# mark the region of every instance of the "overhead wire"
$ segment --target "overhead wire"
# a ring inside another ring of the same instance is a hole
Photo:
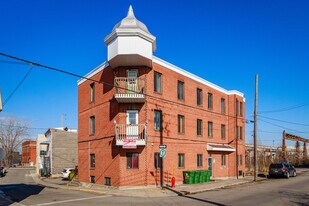
[[[287,111],[295,109],[309,105],[309,102],[307,102],[297,105],[292,106],[279,109],[273,110],[263,111],[259,111],[259,114],[268,113],[274,113]]]
[[[26,74],[18,84],[15,88],[10,94],[4,101],[3,104],[3,108],[7,103],[12,97],[22,84],[26,79],[32,70],[33,68],[34,67],[30,65],[30,68]]]
[[[0,55],[20,61],[40,67],[44,68],[58,72],[64,73],[68,75],[74,76],[79,78],[84,79],[101,84],[113,87],[120,89],[127,90],[125,91],[136,93],[140,93],[133,90],[131,90],[127,88],[120,87],[113,84],[108,83],[103,81],[100,81],[90,78],[80,75],[70,72],[52,67],[48,66],[35,62],[27,60],[17,57],[0,52]],[[164,99],[148,94],[143,94],[153,99],[158,99],[158,100],[173,104],[175,104],[183,106],[200,110],[210,113],[228,117],[235,118],[236,116],[224,114],[219,112],[215,112],[210,110],[202,109],[204,108],[195,107],[188,105],[180,103],[176,103],[176,102],[170,100]],[[238,119],[241,119],[249,122],[251,120],[248,120],[242,117],[237,117]]]
[[[309,124],[306,124],[293,122],[282,120],[277,119],[263,116],[259,115],[258,114],[259,117],[271,120],[280,122],[292,124],[304,126],[309,126]]]

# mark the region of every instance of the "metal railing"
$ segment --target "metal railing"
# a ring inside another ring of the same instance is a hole
[[[116,94],[144,94],[144,90],[145,82],[144,78],[136,78],[120,77],[116,77],[114,81],[115,88],[116,90]]]
[[[147,136],[147,128],[145,124],[117,124],[115,125],[116,135],[116,140],[121,141],[125,140],[126,139],[137,140],[141,140],[146,142]]]

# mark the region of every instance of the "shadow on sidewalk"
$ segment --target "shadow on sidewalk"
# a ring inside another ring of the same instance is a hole
[[[164,187],[164,189],[166,189],[175,193],[179,196],[181,196],[181,197],[190,199],[198,201],[207,203],[219,206],[225,206],[227,205],[223,204],[207,200],[194,197],[190,196],[187,196],[187,195],[168,187]]]

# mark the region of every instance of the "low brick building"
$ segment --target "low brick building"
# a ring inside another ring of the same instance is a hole
[[[163,177],[164,184],[170,184],[171,178],[175,177],[177,182],[183,182],[183,171],[192,170],[212,170],[212,178],[234,178],[245,170],[244,160],[245,154],[245,123],[244,119],[245,103],[244,95],[240,92],[222,88],[153,55],[156,48],[156,38],[150,33],[145,25],[135,18],[132,7],[130,7],[127,16],[115,26],[111,33],[105,39],[108,51],[108,60],[93,70],[78,82],[78,130],[79,181],[87,183],[95,183],[116,186],[137,186],[160,185]],[[159,145],[166,145],[166,157],[161,160]]]
[[[22,143],[22,156],[21,161],[22,165],[27,166],[34,166],[36,163],[36,141],[26,141]]]

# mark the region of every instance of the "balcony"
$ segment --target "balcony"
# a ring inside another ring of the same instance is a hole
[[[116,145],[118,146],[122,146],[122,148],[127,149],[136,149],[138,145],[139,146],[145,146],[147,141],[147,126],[144,124],[116,124],[115,128],[116,132]]]
[[[145,97],[144,90],[145,82],[143,78],[134,78],[120,77],[116,77],[114,81],[114,83],[116,91],[115,96],[116,100],[120,103],[141,103],[145,102]]]

